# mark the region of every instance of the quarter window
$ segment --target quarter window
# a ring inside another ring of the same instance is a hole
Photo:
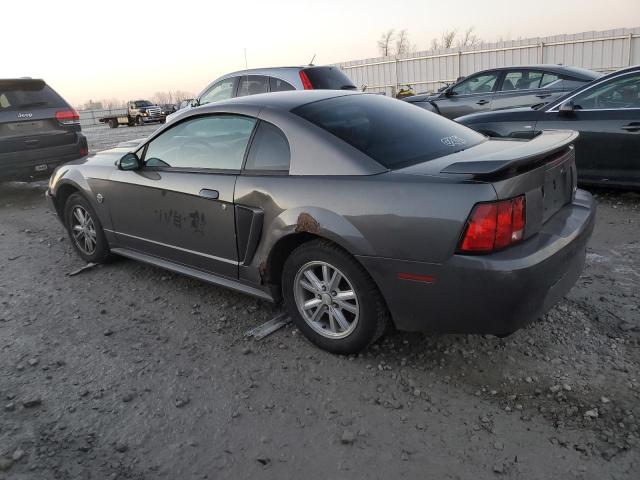
[[[250,171],[288,171],[290,162],[290,151],[288,142],[284,134],[280,129],[269,123],[262,121],[259,125],[254,136],[247,159],[245,166],[245,170]]]
[[[277,78],[271,77],[269,78],[270,88],[271,92],[283,91],[296,90],[293,86],[287,82]]]
[[[203,94],[199,100],[200,105],[232,98],[235,82],[235,78],[230,78],[219,82],[212,86],[208,91]]]
[[[559,76],[551,73],[545,72],[543,75],[542,80],[540,84],[540,88],[558,88],[560,81],[560,80]]]
[[[484,93],[491,92],[493,89],[498,77],[498,73],[487,73],[485,74],[481,74],[464,80],[459,84],[453,87],[452,92],[459,95],[466,94]]]
[[[264,93],[268,92],[268,77],[255,75],[248,75],[239,77],[238,97]]]
[[[640,108],[640,73],[636,73],[615,78],[586,90],[576,96],[573,100],[574,108],[583,109],[635,109]]]
[[[502,84],[501,91],[524,90],[535,89],[539,88],[540,82],[543,76],[542,72],[534,71],[525,71],[512,71],[507,73]]]
[[[233,115],[210,115],[212,116],[199,117],[180,123],[166,131],[150,142],[145,153],[145,166],[150,167],[170,167],[175,168],[200,169],[240,170],[248,142],[255,124],[256,120],[248,117]]]
[[[572,91],[580,87],[584,86],[585,83],[589,83],[586,81],[568,78],[565,78],[560,80],[560,84],[564,92]]]

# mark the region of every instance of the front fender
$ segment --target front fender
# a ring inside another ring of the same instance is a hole
[[[105,229],[112,230],[112,224],[110,214],[106,205],[98,202],[91,186],[91,181],[78,168],[72,164],[65,164],[55,171],[51,178],[49,186],[49,191],[59,216],[63,219],[64,204],[69,195],[77,191],[83,194],[97,214],[102,225]]]

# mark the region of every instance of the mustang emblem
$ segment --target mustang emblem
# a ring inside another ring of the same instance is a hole
[[[455,135],[451,135],[453,136],[445,137],[440,139],[442,143],[450,147],[458,145],[463,145],[467,142],[465,140]]]

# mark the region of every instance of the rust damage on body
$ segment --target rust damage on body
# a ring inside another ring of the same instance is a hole
[[[269,279],[268,272],[268,267],[267,262],[268,261],[264,260],[259,263],[258,269],[262,284],[267,283]]]
[[[320,224],[309,214],[304,212],[299,214],[296,225],[295,230],[296,233],[304,232],[316,234],[320,233]]]

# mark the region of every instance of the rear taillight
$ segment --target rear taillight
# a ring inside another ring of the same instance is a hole
[[[487,203],[476,204],[467,222],[466,228],[458,249],[459,253],[486,253],[505,248],[522,240],[526,221],[525,204],[525,197],[522,195],[511,199]]]
[[[314,89],[314,88],[310,80],[304,70],[299,70],[299,75],[303,85],[304,90],[310,90]]]
[[[79,115],[77,111],[73,109],[64,110],[56,112],[55,117],[58,122],[64,125],[68,125],[79,124]]]
[[[88,155],[88,148],[84,147],[81,147],[79,151],[79,152],[81,156],[85,156]]]

